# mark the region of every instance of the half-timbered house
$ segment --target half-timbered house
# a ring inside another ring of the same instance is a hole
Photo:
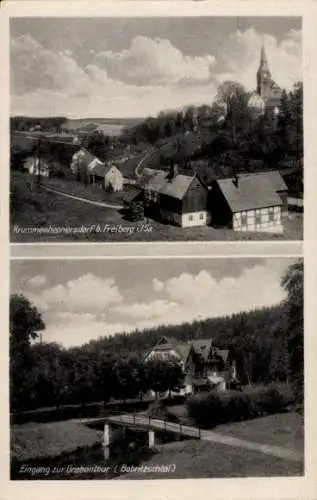
[[[283,202],[269,176],[260,174],[244,174],[229,178],[217,180],[213,182],[210,195],[211,205],[212,221],[215,226],[225,226],[236,231],[253,231],[283,233],[283,228],[281,215]]]

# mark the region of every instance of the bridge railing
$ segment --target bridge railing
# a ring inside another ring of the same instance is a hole
[[[107,418],[110,422],[134,425],[139,425],[155,430],[162,430],[168,432],[168,431],[200,439],[201,437],[201,429],[180,423],[175,423],[170,421],[166,419],[162,419],[136,413],[129,414],[121,412],[115,412],[110,415]]]

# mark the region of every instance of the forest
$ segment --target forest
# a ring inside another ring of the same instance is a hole
[[[293,384],[295,392],[301,400],[303,393],[303,263],[299,260],[289,268],[282,281],[282,285],[287,292],[287,299],[280,306],[242,313],[231,316],[175,326],[163,326],[140,332],[124,333],[91,341],[84,345],[67,349],[57,344],[36,341],[46,326],[38,309],[24,296],[13,294],[10,299],[10,393],[11,413],[42,407],[69,404],[85,404],[91,402],[138,397],[151,389],[156,392],[176,389],[182,385],[182,375],[177,365],[160,361],[144,362],[144,354],[164,335],[174,338],[178,341],[186,341],[195,338],[211,338],[217,347],[232,349],[237,361],[238,377],[242,385],[267,384],[274,382],[288,382]]]

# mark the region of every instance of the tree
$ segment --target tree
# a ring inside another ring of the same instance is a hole
[[[235,142],[237,137],[237,133],[239,129],[244,129],[250,121],[250,113],[248,107],[248,95],[245,88],[240,83],[232,81],[224,81],[218,88],[215,100],[215,105],[219,108],[223,107],[225,122],[227,127],[231,132],[233,142]]]
[[[152,359],[147,362],[147,369],[149,384],[149,388],[154,391],[157,399],[158,393],[162,392],[171,391],[178,388],[182,386],[183,380],[183,373],[181,368],[179,364],[173,361],[157,359]]]
[[[10,349],[10,399],[11,407],[13,411],[22,409],[25,406],[30,395],[30,388],[33,382],[30,376],[31,372],[32,360],[30,349],[31,340],[38,338],[38,332],[45,328],[41,315],[35,306],[33,306],[27,298],[22,295],[14,294],[10,296],[10,321],[9,325],[10,333],[9,341]]]
[[[292,154],[302,159],[303,153],[303,87],[302,82],[297,82],[290,92],[283,91],[279,110],[278,127],[284,140],[284,149],[286,154]]]
[[[100,159],[101,161],[105,161],[108,153],[110,142],[110,138],[101,130],[97,129],[87,136],[84,141],[87,145],[87,149],[94,155]]]
[[[287,293],[287,297],[285,303],[288,321],[287,343],[288,347],[291,380],[297,404],[302,404],[304,399],[304,323],[303,312],[304,308],[303,299],[303,288],[304,268],[303,261],[297,261],[288,268],[282,279],[282,285]]]
[[[132,201],[130,205],[130,215],[131,221],[137,222],[138,221],[143,221],[144,219],[145,214],[144,213],[144,205],[142,201],[138,201],[134,200],[136,201]]]

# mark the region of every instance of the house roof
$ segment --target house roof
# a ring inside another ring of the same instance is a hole
[[[142,194],[142,193],[141,189],[137,186],[134,185],[132,186],[133,185],[129,186],[128,190],[124,192],[124,194],[123,201],[126,203],[130,203],[135,199]]]
[[[210,352],[210,350],[212,346],[212,340],[213,339],[209,338],[204,339],[196,339],[190,342],[193,347],[194,351],[198,354],[199,354],[205,359],[207,359]]]
[[[270,177],[257,174],[242,175],[238,177],[238,188],[236,186],[233,178],[222,179],[215,181],[218,185],[232,212],[239,212],[241,211],[282,205],[281,199],[272,183]]]
[[[174,198],[181,199],[184,197],[190,185],[195,177],[195,175],[189,176],[181,174],[176,175],[170,179],[168,172],[160,172],[155,175],[150,177],[150,179],[143,186],[144,190],[154,191]]]
[[[88,168],[90,172],[98,176],[103,177],[105,176],[109,169],[107,168],[105,164],[98,159],[99,158],[94,157],[92,161],[88,164]]]
[[[76,152],[75,152],[72,159],[74,160],[81,156],[84,157],[88,164],[90,164],[96,157],[90,153],[87,149],[83,148],[81,148]]]
[[[191,348],[191,344],[189,343],[179,343],[174,346],[175,349],[184,361],[186,361],[187,358]]]
[[[216,348],[214,352],[214,354],[221,357],[225,363],[227,362],[229,355],[229,350],[227,349],[220,349]]]
[[[271,170],[269,171],[261,172],[254,174],[240,174],[239,173],[240,177],[245,176],[255,175],[259,177],[260,178],[268,178],[276,191],[285,191],[289,190],[281,174],[278,170]]]

